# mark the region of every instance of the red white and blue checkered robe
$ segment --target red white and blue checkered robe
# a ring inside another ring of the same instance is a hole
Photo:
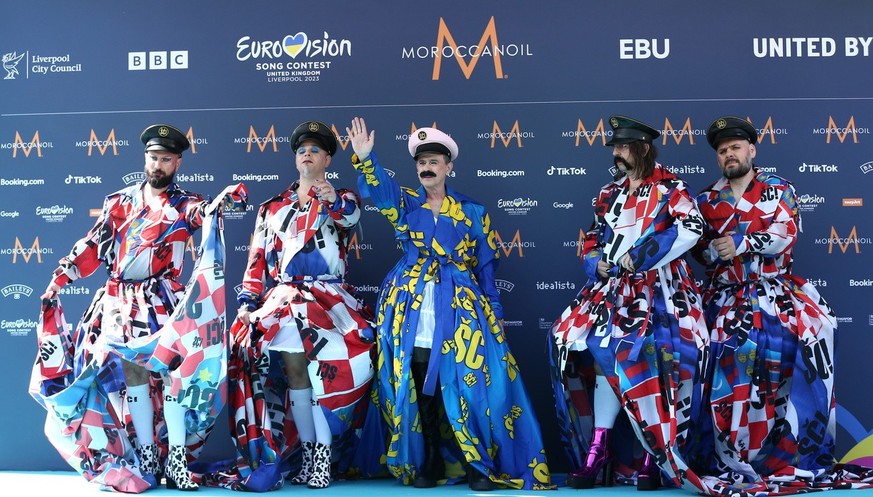
[[[140,184],[105,197],[102,214],[93,227],[60,262],[53,281],[60,286],[90,275],[104,264],[111,278],[98,290],[72,336],[58,299],[44,302],[39,326],[39,354],[31,376],[30,394],[48,410],[45,433],[64,458],[88,480],[120,492],[141,492],[150,488],[151,482],[143,479],[133,447],[135,438],[125,398],[126,385],[120,361],[122,356],[153,371],[150,383],[156,415],[155,441],[166,456],[166,433],[162,412],[162,374],[170,379],[173,393],[190,411],[186,420],[188,452],[192,458],[198,455],[224,402],[223,382],[226,365],[224,334],[224,248],[220,228],[220,212],[204,217],[207,201],[174,185],[146,205]],[[186,288],[177,281],[189,237],[206,222],[200,257]],[[233,193],[234,199],[244,203],[246,188],[240,184]]]
[[[755,170],[755,176],[740,199],[734,197],[729,180],[722,178],[696,197],[706,223],[705,233],[694,253],[707,267],[707,283],[703,292],[707,321],[711,329],[713,363],[711,400],[711,413],[714,426],[714,473],[721,479],[708,479],[707,485],[718,491],[767,495],[864,485],[858,475],[865,472],[868,481],[871,470],[862,468],[834,470],[835,420],[834,363],[835,314],[813,285],[791,273],[792,251],[801,227],[794,189],[787,180]],[[713,239],[731,234],[738,254],[728,262],[721,261],[710,246]]]
[[[360,216],[357,198],[351,190],[337,189],[337,201],[331,204],[313,199],[300,207],[296,184],[260,206],[239,300],[241,304],[259,307],[249,317],[256,324],[250,329],[237,320],[231,329],[233,337],[230,366],[230,419],[237,455],[234,467],[217,477],[216,484],[230,488],[260,491],[280,488],[297,462],[300,446],[295,425],[289,415],[288,385],[279,354],[271,351],[271,343],[281,328],[290,327],[299,331],[308,360],[310,380],[333,433],[333,451],[336,471],[345,471],[350,455],[355,449],[373,373],[371,352],[373,348],[372,312],[345,281],[349,238]]]
[[[704,321],[702,303],[691,270],[682,255],[698,241],[703,229],[703,221],[684,183],[658,163],[651,175],[634,191],[629,191],[629,180],[622,178],[607,184],[600,192],[595,203],[595,221],[585,240],[582,258],[589,280],[553,325],[549,342],[557,413],[567,454],[574,467],[580,468],[587,452],[592,426],[592,367],[582,367],[588,354],[575,351],[587,349],[616,392],[640,444],[653,453],[663,472],[678,486],[695,489],[700,486],[693,468],[696,430],[702,413],[704,369],[708,347],[708,334]],[[611,276],[603,279],[595,272],[600,259],[614,266]],[[636,272],[630,273],[619,269],[618,263],[624,254],[630,255]],[[612,447],[619,448],[614,438]]]

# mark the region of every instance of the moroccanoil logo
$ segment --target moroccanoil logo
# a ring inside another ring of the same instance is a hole
[[[197,154],[197,145],[208,145],[208,139],[201,137],[197,137],[194,132],[193,127],[189,127],[189,129],[186,136],[189,141],[190,145],[190,150],[192,154]]]
[[[813,134],[826,134],[826,143],[830,144],[832,137],[836,136],[841,144],[851,135],[852,143],[858,144],[858,134],[870,134],[869,128],[857,127],[855,121],[854,116],[851,116],[845,125],[838,125],[833,116],[829,116],[827,128],[813,128]]]
[[[504,241],[497,229],[493,230],[497,247],[502,251],[504,256],[509,257],[512,252],[516,250],[519,257],[524,257],[524,249],[535,248],[535,242],[524,242],[521,236],[520,230],[516,230],[514,236],[508,241]]]
[[[495,149],[496,140],[499,139],[504,147],[508,148],[514,141],[519,149],[523,147],[522,138],[534,138],[534,132],[521,131],[518,120],[516,120],[508,131],[503,131],[496,120],[493,123],[491,132],[482,133],[478,133],[477,139],[491,139],[490,147]]]
[[[360,260],[361,256],[360,252],[362,251],[372,250],[373,248],[372,244],[366,243],[361,243],[359,240],[357,231],[356,233],[355,231],[349,239],[348,244],[348,250],[350,254],[354,253],[356,260]]]
[[[53,250],[50,248],[41,248],[39,241],[39,237],[35,238],[31,246],[27,248],[20,240],[17,236],[13,248],[8,248],[0,249],[0,254],[5,255],[12,255],[12,263],[17,264],[19,255],[23,259],[24,263],[29,263],[32,257],[36,256],[36,263],[42,263],[42,255],[49,255],[53,254]]]
[[[575,137],[575,146],[579,148],[582,139],[584,138],[587,142],[589,146],[593,146],[595,142],[599,139],[602,145],[606,146],[607,138],[612,136],[612,131],[605,128],[603,119],[601,117],[596,126],[590,130],[586,127],[581,117],[577,122],[576,130],[562,132],[562,137]]]
[[[331,130],[336,138],[339,148],[345,151],[350,142],[350,138],[348,135],[344,135],[339,132],[336,127],[335,124],[331,124]]]
[[[665,118],[664,128],[662,131],[662,145],[666,145],[668,141],[668,138],[672,138],[676,144],[680,144],[686,136],[688,139],[690,145],[694,145],[694,136],[706,136],[706,130],[693,128],[690,118],[687,118],[682,126],[678,129],[674,128],[669,118]]]
[[[412,121],[409,134],[400,133],[395,135],[395,141],[401,141],[405,142],[409,140],[409,137],[414,135],[418,129],[418,127],[415,122]],[[435,120],[429,127],[436,129],[438,129],[437,123]]]
[[[586,232],[582,229],[580,229],[578,239],[574,240],[564,241],[563,244],[564,247],[576,247],[576,253],[577,257],[581,257],[584,246],[585,236],[586,238]]]
[[[873,241],[870,237],[859,237],[855,226],[852,227],[847,236],[844,236],[832,225],[829,237],[816,239],[815,243],[819,245],[828,244],[828,254],[833,253],[834,247],[837,246],[844,255],[850,248],[854,248],[854,253],[861,253],[861,245],[870,245]]]
[[[76,148],[83,148],[87,147],[89,157],[93,155],[95,148],[102,157],[111,147],[112,155],[118,156],[118,147],[125,147],[129,146],[129,140],[116,140],[115,129],[111,129],[108,135],[104,138],[97,135],[96,131],[92,127],[88,140],[84,141],[77,141],[75,144]]]
[[[251,153],[253,144],[255,144],[261,152],[264,152],[268,146],[272,146],[273,152],[278,152],[278,143],[289,143],[289,137],[285,136],[281,136],[277,137],[275,131],[275,126],[271,125],[270,129],[263,137],[258,134],[253,125],[251,125],[249,131],[248,136],[235,138],[234,141],[235,144],[247,144],[247,153]]]
[[[509,76],[503,72],[502,57],[521,57],[533,55],[529,43],[516,43],[504,44],[499,41],[495,19],[493,15],[488,22],[478,42],[470,45],[458,43],[442,16],[439,21],[436,44],[432,46],[407,47],[402,49],[401,59],[425,59],[432,58],[434,62],[432,74],[432,80],[439,80],[441,76],[441,71],[444,58],[454,59],[457,63],[466,80],[470,78],[481,58],[490,57],[493,63],[495,79],[505,79]]]
[[[765,139],[769,139],[771,144],[776,144],[776,135],[787,135],[788,133],[787,128],[778,128],[774,126],[772,116],[768,116],[767,120],[762,128],[757,128],[758,136],[757,142],[758,144],[762,143]],[[751,118],[747,116],[747,121],[752,124]]]
[[[20,133],[16,130],[14,141],[10,143],[0,143],[0,149],[12,149],[12,157],[17,158],[19,150],[23,153],[25,157],[30,157],[30,154],[35,150],[37,157],[41,158],[43,149],[53,148],[53,143],[48,141],[44,141],[40,139],[39,131],[37,129],[29,142],[25,142]]]

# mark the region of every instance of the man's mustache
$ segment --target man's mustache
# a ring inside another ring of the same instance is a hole
[[[617,155],[614,159],[614,164],[615,166],[624,165],[625,168],[629,170],[633,169],[633,166],[627,161],[623,158]]]
[[[426,171],[428,170],[424,171],[423,171],[419,174],[420,178],[427,178],[436,177],[436,173],[432,171]]]

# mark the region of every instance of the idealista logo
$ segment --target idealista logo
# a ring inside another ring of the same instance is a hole
[[[12,296],[13,299],[17,300],[23,297],[30,297],[33,292],[32,288],[26,285],[22,284],[10,284],[0,289],[0,293],[2,293],[3,297],[8,297]]]
[[[36,206],[36,215],[42,217],[45,222],[53,223],[54,222],[63,222],[67,216],[73,214],[73,208],[65,205],[61,206],[57,204],[53,206],[47,207]]]
[[[499,138],[504,147],[508,148],[511,143],[515,141],[517,148],[523,148],[522,138],[534,138],[534,133],[530,131],[521,131],[518,120],[517,119],[509,130],[504,132],[496,120],[493,123],[491,132],[480,133],[476,134],[478,139],[490,139],[491,143],[490,147],[495,149],[496,140]]]
[[[53,255],[53,248],[41,248],[39,241],[39,237],[35,237],[34,241],[30,247],[25,247],[17,236],[13,248],[6,248],[0,249],[0,255],[12,255],[12,263],[17,264],[19,255],[23,259],[24,263],[29,263],[32,257],[36,256],[36,263],[42,263],[42,255]]]
[[[276,136],[275,130],[275,126],[271,125],[265,136],[261,137],[255,129],[254,125],[250,125],[248,136],[244,137],[235,138],[233,144],[247,144],[247,153],[251,153],[252,149],[252,144],[255,144],[261,152],[264,152],[268,146],[272,146],[273,152],[278,152],[278,143],[282,143],[289,144],[289,136]]]
[[[664,167],[672,173],[680,176],[692,174],[705,174],[706,170],[703,166],[687,164],[677,166],[669,165],[664,165]]]
[[[571,281],[538,281],[535,285],[537,290],[575,290],[576,288],[575,283]]]
[[[826,143],[830,144],[832,137],[836,137],[840,143],[844,143],[847,137],[851,136],[851,143],[859,144],[858,135],[866,134],[870,135],[870,129],[865,127],[857,127],[853,114],[844,126],[838,125],[833,116],[829,116],[828,120],[827,127],[815,128],[811,131],[814,135],[818,134],[822,134],[826,135]]]
[[[210,182],[210,183],[215,181],[214,176],[208,173],[202,173],[196,172],[187,174],[185,173],[177,172],[175,176],[175,181],[182,183],[195,182]]]
[[[665,122],[664,127],[661,131],[662,135],[662,145],[666,145],[668,141],[668,138],[672,138],[675,144],[680,144],[687,135],[690,145],[694,145],[694,136],[701,136],[705,137],[706,133],[706,129],[693,128],[690,117],[688,117],[679,129],[674,128],[669,118],[665,118]]]
[[[30,51],[26,51],[20,54],[16,51],[5,53],[2,57],[3,67],[6,72],[6,76],[2,79],[9,80],[18,78],[24,70],[24,79],[28,79],[32,76],[45,76],[51,74],[77,72],[82,72],[82,63],[71,64],[71,57],[69,53],[61,56],[53,55],[49,56],[39,55],[31,55]],[[24,60],[24,64],[20,63]]]
[[[17,158],[19,150],[23,153],[25,157],[30,157],[31,153],[35,151],[36,157],[42,158],[43,154],[43,150],[54,148],[52,142],[42,140],[37,129],[29,142],[25,142],[20,133],[16,130],[13,142],[0,143],[0,149],[12,149],[12,157]]]
[[[515,234],[511,240],[505,242],[498,231],[495,229],[493,231],[497,247],[503,252],[504,256],[509,257],[512,252],[516,250],[519,257],[524,257],[524,249],[536,248],[535,242],[526,242],[522,240],[520,230],[516,230]]]
[[[88,157],[92,156],[95,148],[102,157],[111,146],[113,156],[118,156],[118,147],[129,147],[129,141],[116,139],[114,127],[111,129],[108,135],[104,138],[99,137],[92,127],[88,140],[74,142],[76,148],[88,148]]]
[[[352,56],[352,42],[348,39],[332,37],[326,30],[319,36],[311,36],[301,30],[293,35],[287,34],[280,40],[253,40],[251,36],[242,36],[236,43],[236,57],[239,62],[254,61],[255,70],[264,73],[267,83],[284,83],[317,82],[323,75],[323,71],[330,70],[336,59]]]
[[[575,146],[579,148],[582,137],[586,140],[589,146],[593,146],[595,142],[599,140],[601,145],[605,146],[608,138],[612,136],[613,133],[611,129],[607,130],[604,125],[603,118],[600,118],[596,126],[591,130],[588,129],[580,117],[577,121],[576,131],[565,131],[561,133],[561,137],[575,137]]]
[[[57,294],[64,295],[91,295],[91,290],[87,287],[78,286],[72,285],[65,285]]]
[[[503,209],[508,215],[527,215],[531,209],[538,206],[538,201],[529,197],[525,198],[519,197],[511,200],[499,199],[497,203],[498,208]]]
[[[870,245],[873,241],[870,237],[859,237],[857,233],[857,229],[854,225],[845,237],[832,226],[830,232],[830,236],[826,238],[819,238],[815,240],[815,245],[828,245],[828,254],[833,253],[834,246],[837,246],[844,255],[849,249],[853,247],[856,254],[861,253],[861,245]]]
[[[515,42],[508,44],[499,42],[497,26],[493,15],[488,22],[479,40],[473,44],[457,43],[444,18],[440,17],[436,39],[436,44],[432,46],[410,46],[402,48],[401,59],[433,59],[432,80],[440,80],[441,72],[444,58],[455,59],[464,77],[469,80],[481,59],[485,57],[491,58],[496,79],[506,79],[510,76],[503,71],[502,57],[528,57],[533,55],[530,44]]]

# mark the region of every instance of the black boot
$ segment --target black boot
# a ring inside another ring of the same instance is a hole
[[[475,469],[471,466],[467,466],[468,482],[470,489],[474,491],[491,491],[496,489],[497,485],[486,475]]]
[[[440,398],[436,396],[430,396],[422,394],[423,387],[428,365],[427,362],[412,361],[411,369],[416,390],[420,421],[424,442],[425,457],[422,465],[413,481],[413,486],[417,488],[430,488],[437,486],[437,480],[442,479],[445,471],[444,464],[440,451]]]

